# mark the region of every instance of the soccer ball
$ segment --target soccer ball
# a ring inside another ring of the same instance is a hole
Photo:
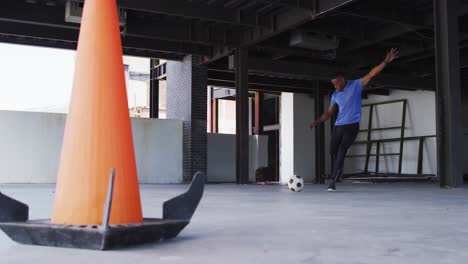
[[[293,175],[290,179],[288,183],[288,187],[291,191],[295,192],[299,192],[302,191],[304,184],[304,180],[301,176]]]

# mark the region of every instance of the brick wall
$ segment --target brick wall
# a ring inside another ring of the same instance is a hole
[[[207,164],[207,72],[205,66],[199,65],[200,61],[200,57],[191,55],[187,55],[181,62],[167,62],[167,119],[178,119],[184,121],[184,135],[183,139],[184,143],[184,163],[184,180],[190,181],[194,173],[199,170],[206,172]]]

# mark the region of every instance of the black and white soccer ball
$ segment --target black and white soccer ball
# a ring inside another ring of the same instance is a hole
[[[298,192],[302,191],[304,184],[304,180],[301,176],[295,175],[293,175],[288,182],[288,186],[289,190],[293,191],[294,192]]]

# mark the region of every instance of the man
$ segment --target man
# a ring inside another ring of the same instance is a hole
[[[376,66],[366,75],[360,79],[347,81],[342,73],[338,73],[331,82],[335,88],[335,90],[332,96],[330,105],[327,111],[311,124],[310,127],[313,128],[320,123],[329,119],[336,111],[338,105],[339,111],[338,116],[334,127],[330,144],[330,150],[331,154],[334,159],[334,165],[328,190],[331,192],[336,190],[336,182],[340,177],[343,167],[346,154],[349,148],[356,138],[359,131],[359,125],[361,118],[361,96],[363,88],[390,63],[397,58],[399,51],[396,49],[391,49],[387,54],[383,62]]]

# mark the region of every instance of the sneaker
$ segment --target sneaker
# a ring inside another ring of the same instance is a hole
[[[328,192],[332,192],[336,191],[336,189],[335,182],[331,182],[328,187]]]

